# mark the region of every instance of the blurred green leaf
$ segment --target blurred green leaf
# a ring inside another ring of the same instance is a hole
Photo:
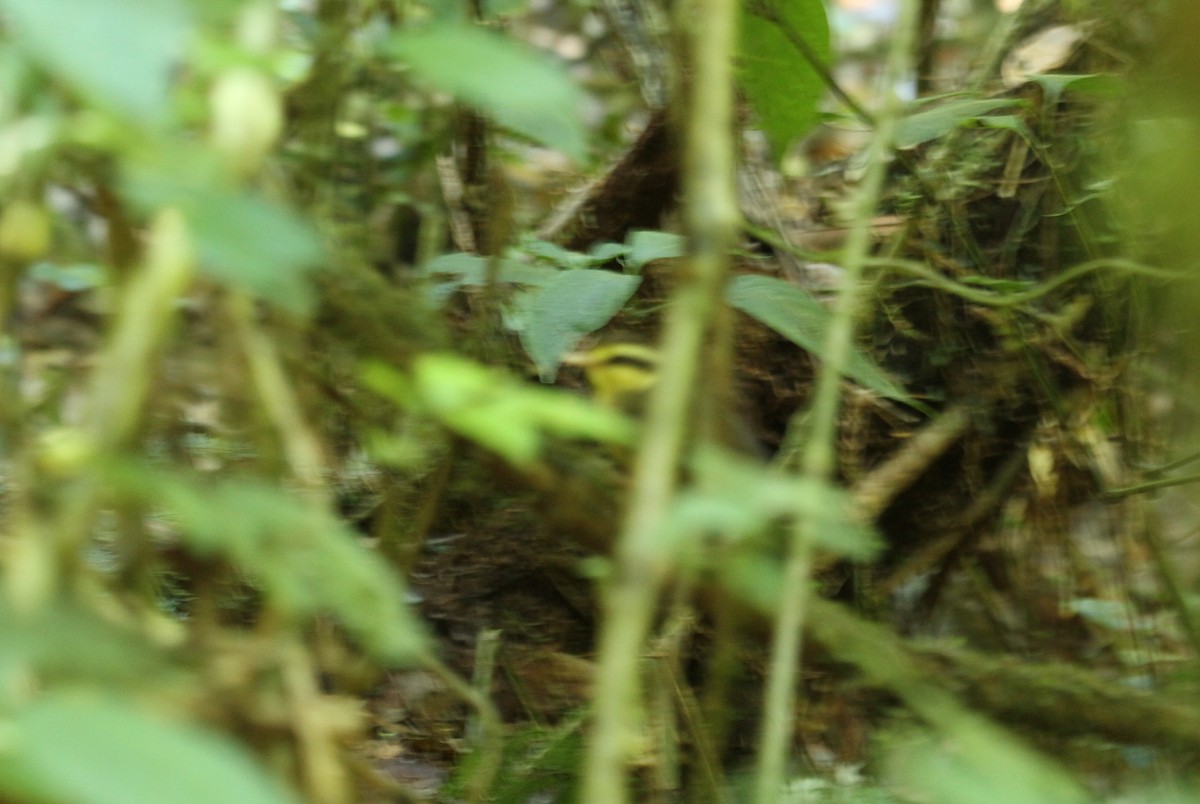
[[[1087,621],[1115,633],[1128,634],[1135,632],[1152,633],[1160,629],[1160,625],[1153,617],[1139,616],[1129,604],[1121,601],[1092,598],[1077,598],[1065,602],[1065,610],[1078,615]]]
[[[436,257],[423,266],[422,272],[436,283],[432,288],[433,302],[440,305],[456,290],[462,287],[476,287],[486,285],[489,258],[463,253],[452,253]],[[511,259],[501,259],[498,268],[497,281],[519,285],[538,286],[548,284],[558,276],[558,270],[544,265],[530,265]]]
[[[587,256],[593,266],[605,263],[625,257],[630,251],[629,247],[623,244],[606,242],[596,244],[590,248]]]
[[[174,171],[166,167],[139,165],[129,171],[126,184],[131,197],[147,211],[170,206],[178,207],[184,214],[196,243],[202,270],[222,283],[246,290],[260,298],[302,315],[312,311],[316,298],[307,273],[323,261],[324,253],[321,241],[309,223],[285,207],[245,190],[227,187],[205,175],[202,167],[183,166]]]
[[[607,261],[612,258],[592,253],[586,254],[568,250],[553,242],[531,238],[522,242],[518,250],[533,257],[547,261],[557,268],[590,268]],[[598,244],[596,248],[604,248],[615,247],[623,254],[624,248],[618,244]]]
[[[683,237],[677,234],[648,230],[639,230],[630,233],[627,239],[629,252],[625,259],[626,266],[632,270],[639,270],[647,263],[655,260],[682,257],[685,252],[686,245]]]
[[[211,485],[169,473],[134,472],[125,481],[131,490],[164,507],[179,528],[186,543],[202,554],[226,556],[256,583],[270,603],[291,616],[301,618],[331,615],[341,623],[368,653],[388,663],[408,663],[420,657],[426,649],[424,630],[404,604],[405,585],[379,555],[363,547],[359,535],[330,513],[262,481],[243,477]]]
[[[118,627],[82,609],[57,606],[24,615],[0,606],[0,679],[11,678],[11,673],[34,673],[43,683],[101,682],[111,685],[145,686],[148,678],[166,684],[179,678],[178,671],[165,657],[161,651],[139,634]]]
[[[452,354],[429,353],[415,360],[410,379],[383,365],[375,364],[366,367],[364,378],[368,385],[411,410],[432,416],[449,429],[496,453],[517,466],[528,466],[537,458],[546,435],[594,440],[609,443],[632,444],[636,427],[628,418],[574,394],[520,382],[505,373]]]
[[[740,600],[761,612],[772,613],[777,611],[784,587],[784,565],[779,555],[770,555],[762,550],[735,550],[726,555],[722,555],[717,580]]]
[[[820,303],[804,290],[789,282],[777,278],[757,275],[744,275],[735,278],[727,288],[726,299],[729,304],[753,317],[818,358],[822,358],[830,314]],[[912,405],[916,404],[910,395],[865,355],[854,349],[844,371],[847,377],[882,396]]]
[[[830,64],[830,38],[825,6],[822,0],[757,0],[743,3],[739,22],[740,31],[738,83],[751,104],[777,160],[782,159],[793,142],[809,133],[819,119],[818,104],[826,90],[822,80],[789,37],[789,33],[802,39],[821,63]],[[759,13],[766,8],[769,14]]]
[[[40,262],[30,267],[28,274],[29,278],[50,283],[64,291],[73,293],[94,289],[105,284],[107,279],[104,269],[97,265],[89,263],[80,263],[61,265],[48,262]]]
[[[978,124],[982,127],[996,129],[1000,129],[1013,131],[1029,143],[1036,143],[1036,139],[1026,123],[1022,118],[1016,115],[989,115],[977,119]]]
[[[403,32],[393,39],[393,52],[424,79],[490,115],[499,123],[527,137],[555,148],[578,160],[586,156],[587,144],[580,114],[582,94],[570,80],[563,67],[515,42],[475,26],[443,24],[423,29]]]
[[[48,696],[6,717],[4,749],[0,754],[0,797],[8,801],[60,801],[75,804],[209,804],[216,801],[243,804],[279,804],[299,801],[262,772],[247,755],[215,734],[141,711],[133,701],[59,694]]]
[[[24,45],[33,56],[90,99],[107,108],[147,123],[163,118],[172,72],[180,65],[191,32],[187,6],[182,0],[0,0],[0,7],[18,35],[16,40]]]
[[[533,361],[543,382],[553,381],[563,357],[570,352],[583,336],[605,325],[633,295],[641,281],[639,277],[602,270],[581,269],[559,272],[554,279],[535,293],[526,309],[527,318],[520,334],[522,345]]]
[[[1028,77],[1029,82],[1040,85],[1047,92],[1047,102],[1056,104],[1063,93],[1069,91],[1098,100],[1108,100],[1122,97],[1128,88],[1128,82],[1117,76],[1105,74],[1041,74]]]
[[[910,731],[891,737],[894,748],[888,754],[889,773],[923,801],[957,804],[1068,804],[1093,800],[1074,780],[1052,761],[1022,744],[1002,729],[968,712],[947,713],[936,735]]]
[[[896,134],[896,147],[901,148],[908,148],[940,138],[956,128],[979,118],[991,112],[1021,104],[1020,100],[1001,98],[985,99],[965,98],[939,103],[931,108],[925,108],[907,116],[901,121]]]
[[[1047,73],[1027,77],[1028,82],[1036,84],[1042,88],[1044,95],[1044,105],[1057,107],[1064,93],[1070,92],[1077,99],[1088,99],[1094,102],[1105,101],[1111,102],[1124,96],[1128,90],[1128,81],[1113,75],[1097,74],[1059,74]]]
[[[846,492],[833,485],[780,472],[761,463],[715,447],[696,450],[691,463],[692,483],[681,492],[666,531],[675,541],[688,542],[698,533],[713,532],[733,540],[749,537],[785,520],[790,521],[802,518],[809,524],[810,537],[816,545],[839,556],[859,560],[871,559],[882,544],[872,528],[855,520],[851,499]]]

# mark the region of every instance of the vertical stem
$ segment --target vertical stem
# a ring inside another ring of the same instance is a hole
[[[605,615],[599,638],[597,683],[594,702],[595,720],[583,780],[581,801],[619,804],[627,800],[627,762],[640,718],[639,660],[671,559],[660,537],[674,495],[702,343],[718,301],[727,266],[727,251],[735,236],[739,218],[735,187],[733,125],[732,58],[736,32],[737,0],[692,0],[681,19],[691,21],[687,53],[695,55],[685,133],[684,207],[689,246],[689,268],[676,290],[664,324],[662,374],[647,408],[646,436],[636,462],[628,514],[615,554],[615,575],[604,596]]]
[[[877,126],[869,154],[869,168],[855,200],[853,218],[844,254],[845,283],[839,295],[826,338],[824,360],[819,369],[811,413],[811,434],[803,452],[802,473],[806,480],[828,481],[833,475],[841,377],[851,350],[860,300],[859,289],[861,275],[870,250],[870,223],[880,196],[892,146],[900,105],[895,89],[907,77],[916,27],[919,0],[904,0],[891,42],[883,78],[883,106],[876,119]],[[809,534],[812,523],[802,518],[795,523],[790,542],[778,615],[775,625],[759,745],[755,800],[759,804],[778,801],[781,797],[795,704],[795,690],[814,549]]]
[[[65,464],[58,467],[64,476],[56,492],[56,509],[31,530],[53,535],[62,573],[73,572],[83,543],[87,538],[104,486],[102,461],[118,454],[134,437],[142,419],[153,373],[154,359],[177,316],[176,303],[191,282],[194,266],[192,242],[184,217],[175,209],[164,209],[157,214],[151,228],[144,266],[129,279],[122,293],[111,334],[97,361],[90,383],[86,419],[78,430],[62,432]],[[48,586],[40,593],[49,594]]]
[[[254,301],[247,295],[235,292],[229,300],[229,311],[236,333],[250,370],[250,375],[261,404],[280,441],[290,470],[311,501],[326,507],[331,505],[325,479],[325,459],[320,441],[306,420],[302,405],[288,378],[274,343],[257,323]]]

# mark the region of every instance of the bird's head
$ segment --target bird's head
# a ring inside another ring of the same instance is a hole
[[[616,341],[600,344],[589,349],[573,353],[565,357],[562,364],[581,368],[595,398],[600,404],[631,413],[640,412],[645,396],[658,380],[659,354],[652,346],[624,341]]]

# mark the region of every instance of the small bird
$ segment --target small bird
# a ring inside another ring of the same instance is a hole
[[[580,352],[573,353],[564,358],[563,365],[580,367],[591,389],[592,396],[598,403],[634,416],[639,416],[644,412],[647,395],[659,379],[660,353],[652,346],[627,340],[612,340]],[[742,454],[767,458],[767,452],[746,415],[748,408],[740,398],[725,412],[717,440]]]
[[[585,351],[572,353],[563,359],[563,364],[582,368],[595,400],[602,405],[633,415],[639,415],[643,410],[646,395],[657,382],[659,365],[659,353],[653,347],[629,341],[616,341],[600,344]]]

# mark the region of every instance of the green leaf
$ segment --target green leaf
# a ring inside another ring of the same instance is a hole
[[[181,61],[191,29],[186,6],[181,0],[0,0],[0,8],[17,34],[15,41],[23,45],[34,57],[90,99],[110,109],[145,122],[154,122],[164,116],[172,72]]]
[[[248,192],[230,193],[215,191],[190,197],[183,205],[183,210],[196,236],[203,269],[211,276],[227,284],[240,285],[264,299],[301,314],[309,312],[315,301],[312,287],[307,279],[306,271],[317,265],[322,255],[321,243],[308,223],[287,209]]]
[[[4,751],[0,753],[0,798],[10,801],[66,801],[82,804],[206,804],[213,802],[238,802],[242,804],[280,804],[299,801],[264,774],[248,755],[218,735],[141,711],[133,701],[58,694],[49,696],[6,717]]]
[[[202,271],[220,282],[247,290],[263,299],[300,314],[310,312],[316,300],[307,273],[324,260],[322,245],[315,231],[306,221],[285,207],[245,190],[224,187],[218,182],[205,182],[202,170],[184,168],[173,174],[164,167],[136,166],[129,171],[125,182],[130,195],[147,211],[169,206],[178,207],[184,214],[196,243]]]
[[[100,682],[106,685],[145,689],[149,678],[167,684],[178,680],[180,674],[160,651],[138,634],[105,621],[83,609],[61,605],[22,616],[8,607],[0,608],[0,678],[11,678],[13,672],[32,673],[44,683]]]
[[[655,260],[681,257],[685,253],[686,245],[683,237],[676,234],[646,230],[639,230],[631,233],[627,239],[629,252],[625,259],[626,266],[632,270],[639,270],[647,263]]]
[[[1077,598],[1066,602],[1066,610],[1078,615],[1087,621],[1111,632],[1128,634],[1134,632],[1152,634],[1161,624],[1153,617],[1139,616],[1125,603],[1113,600],[1106,600],[1094,598]]]
[[[691,462],[693,482],[680,494],[667,526],[667,534],[676,543],[694,544],[694,535],[715,532],[729,540],[745,539],[780,521],[803,519],[808,522],[810,536],[818,546],[839,556],[860,560],[870,559],[878,550],[881,543],[872,528],[855,520],[851,498],[846,492],[830,484],[783,473],[725,450],[710,447],[697,451]]]
[[[559,268],[584,268],[593,267],[606,261],[603,257],[568,250],[552,242],[531,238],[523,242],[519,250],[529,255],[546,261]]]
[[[433,301],[440,306],[456,290],[462,287],[483,286],[486,282],[489,258],[463,253],[452,253],[436,257],[423,266],[422,272],[436,282],[432,290]],[[532,265],[509,259],[500,259],[497,281],[519,285],[540,286],[550,283],[560,273],[557,269],[542,265]]]
[[[909,148],[941,137],[958,127],[971,122],[995,110],[1007,108],[1020,104],[1020,100],[1003,98],[987,99],[968,98],[949,101],[911,114],[901,121],[896,134],[896,147],[901,148]]]
[[[487,271],[491,258],[462,253],[452,253],[437,257],[427,263],[423,271],[430,275],[454,275],[460,284],[468,286],[481,286],[486,283]],[[549,283],[558,274],[558,270],[542,265],[531,265],[517,260],[500,258],[497,277],[498,281],[515,284],[540,286]]]
[[[829,31],[824,3],[820,0],[747,0],[742,6],[739,23],[740,29],[738,82],[754,110],[777,159],[782,159],[793,142],[808,133],[819,120],[818,104],[825,92],[824,82],[789,38],[789,33],[803,40],[821,63],[828,65],[830,61]],[[771,14],[760,13],[762,7],[769,9]]]
[[[607,271],[583,269],[561,272],[549,283],[539,290],[529,303],[526,323],[520,334],[523,347],[534,362],[544,382],[552,381],[564,355],[568,354],[583,336],[603,326],[618,312],[633,295],[641,281],[639,277]]]
[[[817,300],[796,285],[777,278],[757,275],[745,275],[734,278],[726,290],[726,301],[732,306],[746,313],[790,340],[816,357],[824,359],[823,355],[830,314]],[[916,404],[910,395],[864,354],[857,350],[852,350],[844,370],[845,375],[864,387],[882,396],[911,405]]]
[[[785,584],[783,563],[778,556],[772,556],[761,550],[739,550],[722,557],[718,579],[722,585],[741,600],[761,612],[773,614],[777,611]]]
[[[1001,728],[982,718],[967,712],[949,710],[936,731],[911,730],[892,735],[892,748],[885,759],[889,774],[926,801],[959,804],[1006,804],[1017,801],[1030,804],[1071,804],[1095,800],[1089,793],[1052,759],[1035,751]]]
[[[594,245],[590,248],[587,256],[591,260],[593,265],[606,263],[617,259],[624,258],[630,251],[630,247],[623,244],[608,242],[602,242]]]
[[[40,262],[30,267],[28,274],[29,278],[48,283],[68,293],[74,293],[95,289],[104,285],[107,280],[106,271],[98,265],[90,263],[78,263],[62,265],[49,262]]]
[[[525,467],[535,462],[547,434],[568,438],[582,438],[607,443],[632,444],[636,427],[628,418],[574,394],[519,382],[505,373],[452,354],[431,353],[423,355],[414,362],[411,379],[379,364],[370,365],[363,375],[368,385],[411,410],[434,417],[449,429],[496,453],[515,465]]]
[[[1017,115],[988,115],[977,120],[980,126],[987,128],[1012,131],[1027,142],[1032,144],[1036,143],[1035,137],[1024,120]]]
[[[370,654],[387,663],[408,663],[421,656],[426,650],[424,630],[404,605],[404,584],[379,555],[365,548],[355,532],[328,512],[263,482],[248,477],[210,485],[167,473],[133,472],[126,480],[127,488],[164,507],[177,524],[187,544],[202,554],[225,556],[251,577],[271,604],[293,618],[333,615]]]
[[[1095,74],[1041,74],[1028,77],[1028,81],[1039,85],[1046,91],[1046,105],[1056,105],[1064,92],[1069,91],[1097,100],[1111,100],[1122,97],[1129,85],[1115,75]]]
[[[569,79],[563,67],[515,42],[472,25],[441,24],[423,29],[406,31],[393,38],[393,52],[425,80],[492,116],[498,123],[534,140],[558,149],[577,160],[583,160],[587,150],[585,131],[580,114],[582,94]]]

